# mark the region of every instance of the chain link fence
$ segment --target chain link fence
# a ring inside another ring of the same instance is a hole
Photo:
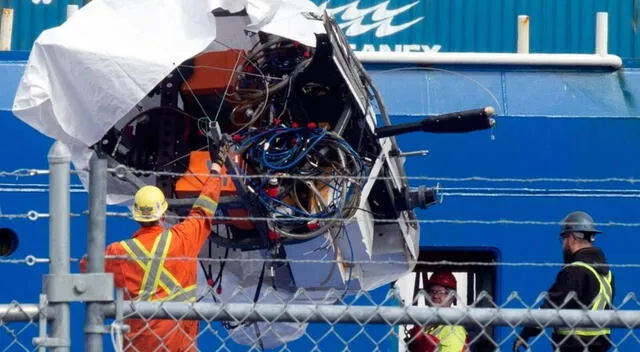
[[[21,258],[0,260],[0,264],[50,264],[50,274],[45,276],[43,294],[38,303],[13,303],[0,306],[0,351],[46,350],[63,351],[82,349],[78,340],[71,341],[71,330],[82,329],[86,333],[84,350],[169,351],[186,350],[213,351],[328,351],[340,350],[385,351],[432,351],[436,350],[497,351],[512,350],[524,328],[534,332],[520,350],[553,350],[571,339],[571,333],[560,333],[564,329],[599,332],[578,341],[578,350],[594,351],[604,341],[611,346],[609,350],[636,351],[640,345],[640,303],[633,293],[616,293],[618,304],[611,309],[595,311],[582,304],[578,309],[566,309],[565,304],[539,309],[548,297],[543,291],[534,301],[515,292],[507,297],[496,299],[491,292],[474,288],[473,292],[449,291],[447,298],[454,302],[449,308],[431,300],[440,293],[426,291],[424,280],[413,286],[425,265],[429,267],[465,265],[492,267],[505,266],[562,266],[551,263],[458,262],[454,261],[414,262],[387,260],[336,260],[323,255],[311,260],[234,257],[210,255],[199,258],[166,258],[193,261],[198,271],[198,284],[193,298],[185,302],[161,301],[130,301],[128,293],[114,287],[110,276],[94,263],[87,274],[72,274],[68,264],[79,261],[68,254],[69,218],[74,217],[89,217],[90,254],[104,253],[104,224],[107,216],[128,217],[127,213],[109,213],[103,208],[105,194],[91,188],[89,211],[72,213],[59,206],[50,208],[49,212],[31,210],[23,214],[0,214],[1,219],[49,220],[52,239],[49,257],[41,258],[31,255]],[[316,269],[322,265],[352,268],[359,264],[384,266],[408,265],[416,271],[391,283],[376,285],[374,289],[352,284],[352,270],[345,270],[341,285],[302,288],[278,280],[274,272],[295,264],[303,264],[308,276],[321,275]],[[0,176],[23,177],[38,175],[50,175],[50,185],[27,185],[34,192],[49,192],[54,204],[68,204],[68,194],[80,189],[69,184],[69,162],[63,158],[54,159],[51,170],[21,170],[3,173]],[[555,225],[559,223],[546,221],[428,219],[417,222],[493,225]],[[71,319],[70,304],[83,304],[88,319],[82,323]],[[93,158],[91,177],[104,178],[106,167]],[[605,223],[601,226],[637,227],[635,223]],[[633,269],[640,268],[638,263],[618,266]],[[11,185],[11,192],[21,192],[21,187]],[[565,303],[575,303],[575,297],[569,296]],[[246,269],[240,275],[234,265]],[[92,187],[104,187],[98,182],[92,182]],[[104,344],[105,334],[111,342]],[[150,262],[160,258],[146,257]]]
[[[288,298],[283,300],[283,293],[267,286],[257,302],[251,302],[256,292],[237,288],[224,296],[214,289],[205,290],[197,302],[136,302],[120,300],[103,307],[105,316],[114,320],[109,320],[113,350],[138,351],[141,342],[151,350],[173,350],[164,344],[170,334],[193,342],[193,348],[198,351],[257,350],[297,351],[302,350],[361,350],[372,351],[407,350],[409,345],[419,340],[419,335],[409,333],[415,326],[426,332],[444,325],[460,327],[442,341],[459,341],[471,351],[510,351],[518,333],[526,326],[547,329],[528,341],[531,350],[546,350],[559,343],[553,336],[553,329],[560,327],[583,328],[612,328],[614,334],[605,337],[615,351],[634,351],[640,343],[636,329],[640,328],[640,303],[634,294],[628,294],[620,305],[609,311],[572,310],[554,309],[531,309],[546,297],[542,293],[537,302],[527,303],[515,292],[498,305],[486,293],[480,293],[476,301],[468,306],[449,308],[419,306],[421,302],[430,302],[429,295],[421,289],[412,302],[406,302],[397,289],[372,292],[360,292],[344,297],[344,291],[333,290],[321,296],[303,289],[288,293]],[[28,351],[37,350],[32,337],[41,334],[39,325],[41,317],[39,305],[14,303],[0,306],[0,345],[2,351]],[[167,327],[164,333],[158,332],[157,323],[165,323]],[[194,335],[191,322],[199,328]],[[589,348],[590,342],[585,342],[584,347]]]
[[[38,305],[30,304],[22,304],[18,302],[11,302],[13,303],[0,305],[0,350],[5,351],[31,351],[35,349],[32,340],[33,336],[37,336],[39,332],[39,328],[40,310]]]
[[[541,333],[528,340],[528,347],[534,350],[545,350],[567,342],[568,337],[559,340],[554,334],[553,330],[567,327],[572,329],[611,328],[623,333],[600,337],[611,345],[611,350],[631,351],[637,348],[639,341],[635,329],[640,327],[640,302],[631,294],[627,295],[620,306],[608,311],[590,311],[588,307],[578,310],[557,308],[549,309],[531,309],[547,296],[543,293],[536,302],[526,303],[516,292],[499,304],[483,291],[471,305],[448,308],[419,306],[420,301],[430,302],[429,295],[423,290],[419,291],[413,301],[405,302],[398,289],[373,292],[359,292],[345,297],[343,291],[331,291],[321,296],[303,289],[285,294],[268,286],[256,302],[252,301],[255,295],[253,291],[237,288],[227,295],[222,295],[214,289],[204,293],[210,298],[200,297],[198,302],[189,303],[167,302],[137,302],[125,301],[105,309],[106,316],[115,317],[118,309],[122,314],[116,325],[122,327],[121,323],[133,329],[121,336],[117,333],[113,341],[120,341],[126,350],[138,350],[143,346],[152,346],[151,350],[170,350],[171,336],[189,340],[197,350],[280,350],[285,351],[312,350],[406,351],[411,345],[414,350],[427,351],[430,343],[447,351],[447,346],[463,346],[471,351],[499,351],[510,350],[519,333],[526,327],[541,328]],[[437,341],[426,342],[414,329],[433,333],[434,329],[452,328]],[[578,350],[593,350],[597,336],[583,341]],[[199,321],[199,332],[191,331],[187,321]],[[167,324],[164,330],[158,328],[158,324]]]

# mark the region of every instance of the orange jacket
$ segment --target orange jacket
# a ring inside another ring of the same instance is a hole
[[[104,271],[113,273],[116,287],[125,288],[125,299],[155,301],[195,301],[197,274],[197,257],[211,230],[212,217],[216,210],[220,194],[220,177],[209,177],[204,186],[187,219],[167,229],[161,226],[141,227],[129,240],[112,243],[106,249],[106,256],[126,256],[128,259],[106,258]],[[126,323],[131,327],[130,332],[125,335],[124,351],[195,351],[198,328],[198,321],[189,321],[128,319]],[[146,257],[163,258],[158,260],[147,260]],[[181,257],[191,259],[176,259]]]

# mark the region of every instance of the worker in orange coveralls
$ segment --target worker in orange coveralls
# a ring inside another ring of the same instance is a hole
[[[410,352],[464,352],[468,351],[468,338],[466,329],[462,326],[456,325],[435,324],[424,327],[418,326],[413,327],[409,332],[409,336],[405,341]],[[433,273],[427,282],[427,292],[432,306],[443,307],[450,307],[455,302],[456,298],[457,281],[451,272],[445,271],[439,271]]]
[[[114,273],[115,286],[125,288],[125,299],[137,301],[192,302],[196,300],[197,263],[196,259],[211,231],[212,218],[216,210],[220,194],[221,178],[214,175],[221,173],[223,161],[226,157],[227,147],[222,147],[212,156],[211,173],[204,185],[187,218],[183,221],[169,228],[163,226],[164,215],[168,207],[165,197],[161,190],[154,186],[144,186],[137,191],[132,209],[133,219],[139,223],[140,227],[130,239],[110,244],[106,249],[106,256],[116,256],[120,258],[106,258],[104,271]],[[198,320],[177,321],[156,319],[158,320],[129,319],[125,322],[131,328],[124,338],[124,351],[197,351]],[[86,261],[82,260],[81,267],[82,271],[86,271]],[[158,258],[153,261],[147,258]],[[176,257],[185,259],[171,259]]]

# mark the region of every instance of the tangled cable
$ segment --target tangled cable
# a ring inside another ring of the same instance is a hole
[[[237,66],[236,72],[237,78],[233,92],[228,98],[242,102],[260,102],[268,99],[269,92],[275,93],[288,86],[290,77],[295,76],[294,72],[300,71],[310,63],[311,49],[289,40],[279,37],[262,44],[258,43],[249,51],[241,64]],[[276,81],[272,85],[271,81]]]
[[[358,208],[362,178],[365,166],[358,154],[346,141],[336,134],[321,128],[299,128],[278,127],[259,132],[254,130],[248,132],[238,146],[238,152],[242,155],[247,166],[263,177],[248,177],[246,182],[249,188],[254,191],[260,204],[264,207],[270,218],[268,222],[272,230],[286,237],[298,239],[309,239],[340,225],[336,218],[349,219],[354,215]],[[307,179],[283,179],[277,177],[284,174],[294,174],[307,177]]]

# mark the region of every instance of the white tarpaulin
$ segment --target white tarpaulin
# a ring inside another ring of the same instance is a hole
[[[295,293],[285,289],[274,288],[270,277],[263,277],[264,283],[258,288],[261,274],[263,255],[260,251],[231,251],[227,257],[224,269],[220,278],[220,291],[216,299],[211,292],[215,289],[208,286],[207,279],[204,273],[204,268],[214,274],[220,271],[220,262],[209,261],[203,266],[198,266],[198,277],[197,296],[200,302],[216,303],[221,301],[227,304],[234,303],[252,303],[257,291],[257,302],[266,304],[293,303],[320,304],[326,301],[322,299],[327,293],[323,292],[321,297],[313,301],[308,296],[296,297]],[[272,349],[290,341],[296,340],[305,334],[308,323],[278,323],[256,322],[252,324],[234,324],[233,328],[228,328],[229,336],[234,342],[248,346],[261,346],[265,349]],[[212,255],[204,248],[201,252],[200,257],[206,257]],[[325,303],[334,304],[335,299]]]
[[[315,45],[314,33],[324,33],[322,22],[314,19],[308,13],[313,12],[319,17],[320,9],[308,0],[254,0],[248,1],[224,0],[93,0],[62,25],[43,31],[35,42],[13,104],[13,111],[16,116],[43,134],[69,145],[76,169],[83,169],[88,161],[87,147],[97,142],[162,80],[181,63],[209,48],[223,28],[217,28],[213,10],[220,7],[234,13],[246,7],[250,22],[246,29],[254,31],[259,30],[283,36],[310,45]],[[226,50],[225,42],[213,49]]]
[[[215,19],[211,12],[214,5],[212,1],[192,0],[142,0],[133,2],[118,0],[97,0],[89,3],[61,26],[44,31],[35,42],[14,102],[14,114],[44,134],[67,143],[79,142],[87,146],[94,144],[122,117],[180,63],[203,50],[216,36]]]

